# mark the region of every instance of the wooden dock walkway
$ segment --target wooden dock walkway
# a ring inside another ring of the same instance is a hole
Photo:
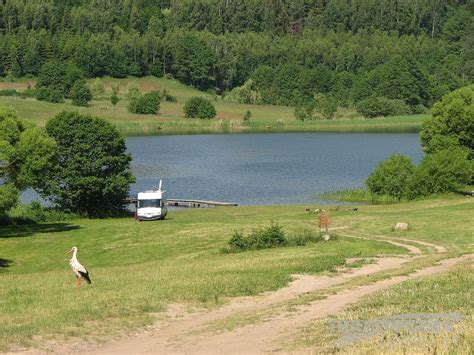
[[[167,199],[166,201],[168,206],[183,207],[189,207],[196,208],[205,207],[228,206],[238,206],[238,204],[237,203],[233,203],[214,201],[203,200],[183,199]]]
[[[194,208],[204,208],[208,207],[227,206],[238,206],[238,204],[234,203],[214,201],[205,200],[189,199],[166,199],[167,206],[177,207]],[[137,204],[137,197],[130,197],[125,200],[126,203],[131,204]]]

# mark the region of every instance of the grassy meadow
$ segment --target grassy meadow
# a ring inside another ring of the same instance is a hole
[[[93,99],[87,108],[74,107],[69,100],[61,104],[57,104],[15,97],[0,97],[0,105],[12,105],[18,112],[20,118],[42,126],[50,118],[62,110],[75,110],[103,117],[116,125],[121,132],[126,135],[197,134],[216,133],[263,132],[395,132],[399,133],[418,132],[421,122],[430,115],[417,115],[370,119],[363,119],[355,110],[339,109],[333,120],[298,121],[294,117],[292,107],[265,105],[246,105],[222,100],[219,96],[206,93],[180,83],[172,79],[147,77],[123,79],[102,78],[106,90],[104,94]],[[127,88],[133,83],[143,92],[166,89],[169,94],[176,97],[177,102],[161,102],[160,115],[142,115],[132,114],[127,111],[128,101],[126,97]],[[216,108],[217,116],[214,120],[185,119],[183,111],[183,106],[186,100],[193,96],[202,96],[211,100]],[[29,86],[34,87],[35,83],[33,79],[22,79],[15,83],[0,82],[0,89],[14,88],[21,91]],[[119,84],[120,89],[119,94],[120,100],[115,107],[109,101],[112,83]],[[253,114],[249,122],[244,122],[243,117],[248,110]],[[90,84],[95,80],[91,79]]]
[[[209,307],[218,306],[231,297],[250,295],[280,288],[288,283],[293,273],[326,273],[343,264],[347,258],[407,254],[406,250],[384,242],[341,237],[330,242],[228,254],[222,252],[235,229],[246,233],[257,227],[269,225],[271,220],[279,223],[290,237],[306,230],[315,230],[317,216],[306,211],[307,206],[270,206],[266,207],[237,207],[172,211],[166,221],[140,223],[130,218],[95,220],[83,219],[57,223],[4,227],[0,229],[0,350],[5,350],[14,344],[18,347],[34,345],[46,339],[93,336],[98,337],[149,324],[171,303],[193,304]],[[370,236],[384,235],[389,237],[430,241],[446,247],[449,255],[472,252],[474,200],[466,197],[448,198],[381,206],[362,206],[358,212],[331,209],[333,226],[350,226],[343,233]],[[75,289],[75,278],[69,268],[66,250],[75,245],[79,248],[78,258],[89,270],[93,284],[85,286],[79,291]],[[408,221],[412,227],[407,233],[392,232],[391,227],[399,220]],[[419,297],[430,297],[424,293],[420,293]]]
[[[374,354],[378,353],[395,354],[409,353],[472,354],[474,338],[474,329],[472,319],[474,304],[472,300],[472,295],[474,291],[474,265],[472,262],[452,268],[447,272],[421,279],[408,281],[379,293],[364,300],[346,310],[339,312],[333,316],[322,319],[312,323],[297,332],[298,336],[286,345],[287,349],[292,351],[310,348],[316,353],[331,353],[336,352],[352,354]],[[391,317],[397,317],[404,314],[452,314],[460,318],[452,324],[454,330],[433,332],[414,330],[408,321],[404,324],[399,321],[389,321]],[[347,341],[340,332],[332,330],[332,322],[337,320],[368,320],[382,323],[385,319],[385,329],[378,328],[372,335],[363,336],[359,339],[354,341]]]

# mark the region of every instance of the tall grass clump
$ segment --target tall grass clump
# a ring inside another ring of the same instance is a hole
[[[288,239],[281,226],[275,223],[271,223],[270,227],[262,227],[255,229],[246,237],[243,232],[237,231],[235,232],[229,242],[229,247],[228,251],[233,252],[238,252],[248,250],[254,250],[272,248],[287,245],[288,243]]]
[[[228,248],[222,250],[227,253],[239,252],[249,250],[256,250],[280,247],[303,246],[316,243],[323,241],[322,233],[311,230],[304,230],[292,235],[287,235],[283,230],[281,226],[275,223],[271,223],[270,227],[262,227],[252,230],[247,236],[241,231],[235,231],[228,243],[229,244]],[[331,236],[331,240],[336,240],[337,236]]]
[[[323,235],[321,232],[310,230],[304,230],[300,232],[295,234],[288,237],[288,241],[287,245],[290,246],[305,246],[309,244],[311,244],[318,243],[323,241]],[[338,238],[337,237],[332,235],[330,240],[334,240]]]
[[[403,202],[407,200],[403,198],[399,199],[398,197],[387,195],[382,195],[373,193],[365,188],[356,188],[350,189],[326,193],[317,196],[327,200],[341,201],[350,202],[362,202],[372,204],[391,204]]]
[[[31,224],[45,222],[55,222],[66,221],[74,219],[79,218],[79,215],[67,212],[65,212],[55,208],[41,205],[42,204],[36,201],[32,201],[31,203],[27,204],[19,204],[11,209],[8,213],[9,220],[15,224]]]

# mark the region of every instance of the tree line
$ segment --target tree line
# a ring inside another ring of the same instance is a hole
[[[143,35],[151,26],[158,28],[163,32],[180,28],[188,30],[207,31],[215,34],[253,32],[267,32],[275,35],[300,34],[306,30],[333,30],[341,32],[377,29],[402,35],[416,35],[427,34],[432,37],[450,37],[454,27],[464,27],[474,5],[472,0],[328,0],[143,0],[32,0],[3,0],[0,4],[0,27],[5,32],[16,32],[21,27],[34,30],[46,29],[50,33],[68,32],[77,33],[89,32],[96,33],[110,32],[117,26],[126,31],[134,30]]]
[[[0,5],[0,76],[19,77],[27,75],[37,76],[45,64],[55,59],[70,62],[82,71],[84,77],[99,77],[107,75],[118,77],[153,75],[159,77],[166,75],[172,76],[189,85],[226,94],[240,102],[297,105],[307,104],[317,94],[325,95],[342,106],[360,106],[362,111],[377,115],[380,99],[397,100],[388,104],[400,111],[421,112],[449,92],[472,82],[474,75],[474,1],[423,0],[419,1],[383,1],[307,0],[287,1],[219,0],[151,1],[147,0],[35,1],[5,0]]]

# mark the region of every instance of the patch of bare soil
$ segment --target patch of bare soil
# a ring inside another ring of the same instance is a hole
[[[391,239],[380,237],[375,238],[371,238],[359,236],[355,236],[347,234],[343,234],[339,233],[339,235],[346,237],[370,240],[374,240],[383,239],[384,242],[407,249],[410,253],[417,255],[421,255],[422,251],[417,247],[409,244],[398,242]],[[419,244],[423,244],[421,242],[410,240],[408,241]]]
[[[77,342],[67,344],[51,343],[43,345],[42,350],[28,350],[28,354],[45,353],[80,353],[99,354],[118,353],[122,354],[151,353],[167,354],[171,353],[259,353],[269,351],[278,351],[278,339],[313,320],[330,315],[358,301],[366,296],[407,280],[440,272],[472,256],[444,260],[438,265],[429,267],[405,276],[394,277],[354,289],[343,290],[322,300],[314,301],[307,305],[294,307],[291,312],[286,311],[254,325],[237,326],[234,330],[224,330],[219,334],[210,333],[207,328],[213,323],[246,313],[258,312],[294,299],[306,294],[326,289],[343,283],[353,278],[370,275],[387,270],[396,269],[405,263],[421,256],[421,250],[413,245],[384,239],[384,241],[406,248],[413,256],[378,258],[374,263],[365,265],[358,269],[339,269],[335,276],[294,275],[294,279],[289,286],[273,292],[269,292],[256,296],[234,299],[228,305],[212,311],[194,310],[182,305],[171,305],[165,318],[158,321],[152,326],[128,338],[119,338],[102,345],[86,344]],[[445,248],[428,243],[409,240],[409,242],[433,246],[439,253]]]
[[[279,340],[291,334],[294,330],[320,318],[326,317],[339,311],[359,301],[363,298],[405,281],[416,278],[424,277],[445,271],[456,264],[472,259],[474,255],[470,254],[461,257],[448,259],[405,276],[398,276],[360,287],[341,291],[322,300],[318,300],[306,305],[298,306],[296,311],[280,314],[257,324],[244,326],[217,334],[195,334],[188,332],[222,316],[232,313],[232,306],[241,309],[244,304],[248,307],[252,307],[249,303],[257,300],[248,301],[240,300],[240,307],[237,302],[223,310],[202,314],[188,315],[177,321],[158,323],[153,330],[135,337],[107,344],[89,352],[93,354],[124,353],[195,354],[256,354],[266,352],[277,352],[279,348]],[[278,294],[283,298],[296,293],[305,291],[309,289],[303,282],[304,278],[299,278],[286,289],[260,298],[270,300]],[[319,280],[318,288],[331,283],[327,280],[323,281]],[[307,280],[312,283],[316,280]]]

